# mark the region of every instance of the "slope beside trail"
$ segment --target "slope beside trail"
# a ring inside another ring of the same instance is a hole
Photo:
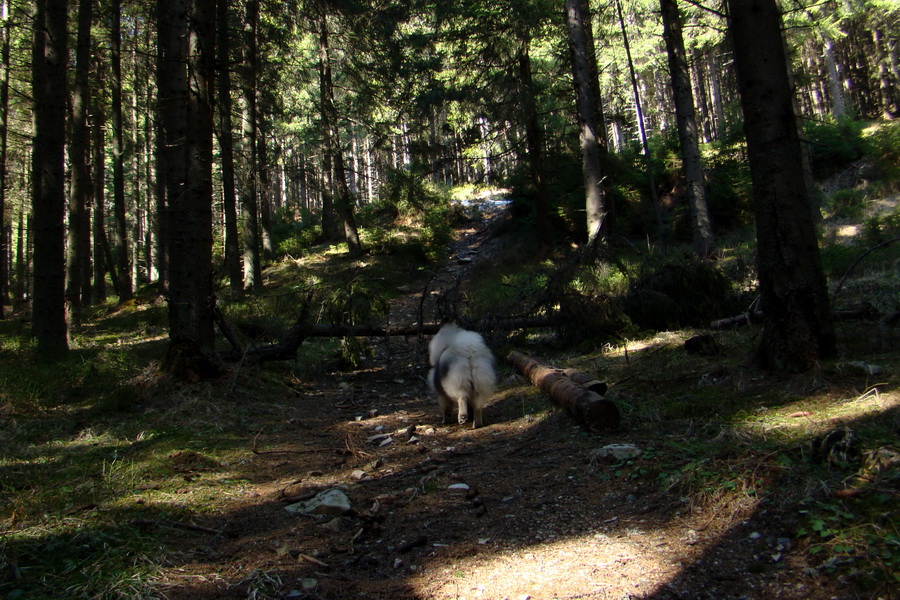
[[[485,413],[486,427],[443,426],[425,382],[427,338],[376,340],[377,354],[367,367],[310,381],[290,381],[282,396],[244,403],[248,448],[244,459],[186,483],[182,502],[193,511],[193,522],[224,534],[174,528],[164,534],[179,549],[164,567],[157,591],[166,599],[255,598],[472,600],[483,599],[815,599],[855,597],[805,563],[804,554],[795,551],[784,515],[749,496],[701,505],[639,478],[615,478],[590,453],[606,443],[629,442],[648,449],[659,436],[691,436],[689,429],[626,430],[600,436],[588,434],[561,410],[547,410],[546,398],[521,390],[525,384],[499,357],[500,387]],[[415,324],[422,313],[428,322],[438,311],[439,291],[453,287],[480,261],[490,259],[490,226],[503,212],[462,230],[446,265],[428,281],[424,299],[421,281],[391,306],[391,324]],[[329,489],[343,490],[352,503],[352,511],[341,516],[316,517],[292,515],[284,507]],[[763,456],[759,473],[771,472]]]

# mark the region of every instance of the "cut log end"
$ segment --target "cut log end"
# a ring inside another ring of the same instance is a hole
[[[617,407],[612,401],[605,399],[600,399],[592,402],[585,407],[582,417],[585,425],[590,431],[594,432],[618,429],[621,423],[621,416]]]

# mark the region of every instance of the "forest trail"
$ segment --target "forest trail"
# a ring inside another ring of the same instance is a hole
[[[238,598],[467,600],[634,599],[824,599],[854,597],[818,569],[811,567],[790,533],[794,525],[775,504],[751,495],[718,497],[712,489],[706,502],[695,502],[641,476],[640,461],[627,475],[592,452],[608,443],[633,443],[645,452],[640,460],[652,463],[654,442],[663,436],[685,438],[698,434],[689,421],[599,435],[589,434],[529,387],[497,355],[501,384],[485,413],[486,427],[443,426],[426,384],[426,342],[393,338],[376,341],[376,357],[366,368],[288,384],[282,398],[249,398],[241,404],[250,442],[245,460],[221,467],[220,477],[206,484],[186,482],[182,502],[196,511],[194,521],[224,535],[172,528],[166,535],[180,550],[171,557],[158,588],[166,599]],[[423,313],[427,322],[440,311],[437,291],[455,286],[489,254],[490,228],[502,211],[462,231],[446,264],[432,276],[424,302],[419,284],[391,305],[391,325],[414,324]],[[353,508],[343,514],[316,517],[291,514],[284,507],[336,488],[346,494]],[[758,476],[777,478],[779,467],[769,457],[759,456]]]
[[[388,322],[391,327],[410,328],[420,324],[435,323],[450,317],[455,307],[447,304],[460,299],[459,294],[464,290],[472,269],[477,265],[488,261],[491,254],[491,245],[495,240],[494,231],[501,221],[509,216],[509,202],[505,196],[506,190],[496,190],[481,193],[471,200],[462,203],[461,207],[467,216],[467,223],[455,231],[455,238],[449,250],[446,261],[437,267],[426,280],[412,283],[403,288],[405,293],[391,300],[388,313]]]

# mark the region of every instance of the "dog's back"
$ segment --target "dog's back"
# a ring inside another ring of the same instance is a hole
[[[462,329],[454,324],[447,324],[442,327],[429,344],[429,355],[432,369],[429,375],[429,383],[437,395],[444,422],[448,422],[454,403],[458,409],[458,421],[463,424],[468,420],[469,412],[473,413],[473,427],[483,426],[482,410],[493,394],[496,383],[493,357],[480,334]]]

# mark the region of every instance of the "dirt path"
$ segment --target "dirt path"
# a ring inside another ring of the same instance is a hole
[[[543,400],[521,390],[524,382],[502,365],[500,390],[485,412],[487,427],[478,430],[440,425],[436,407],[426,389],[423,345],[412,340],[381,341],[372,367],[318,381],[297,383],[285,397],[246,407],[247,431],[259,431],[254,452],[205,485],[221,489],[213,510],[195,516],[197,523],[226,531],[226,536],[172,529],[168,538],[182,549],[166,568],[158,591],[167,599],[226,598],[413,599],[725,599],[815,599],[857,597],[807,566],[788,534],[790,524],[775,506],[746,495],[741,501],[694,503],[641,478],[609,476],[609,467],[592,460],[591,450],[612,442],[629,442],[650,450],[658,436],[686,436],[688,431],[626,431],[600,438],[583,432],[564,412],[549,410]],[[488,238],[482,227],[463,232],[454,257],[429,285],[433,289],[447,288],[482,256]],[[346,493],[354,509],[343,516],[313,517],[289,514],[284,506],[336,487]],[[421,286],[392,306],[392,321],[418,316]],[[431,319],[437,294],[428,294],[423,313]],[[760,474],[775,470],[760,456]]]

